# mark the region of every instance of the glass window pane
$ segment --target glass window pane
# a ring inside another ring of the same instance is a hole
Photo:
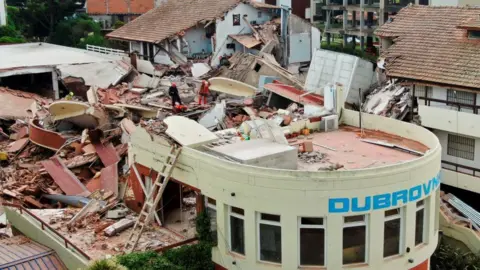
[[[262,212],[261,217],[262,220],[277,222],[280,222],[280,217],[279,215],[263,214]]]
[[[264,224],[260,224],[260,260],[264,261],[268,261],[277,263],[281,263],[282,258],[281,249],[281,227],[272,225]]]
[[[420,200],[422,201],[418,201],[416,204],[417,207],[423,206],[424,204],[424,200]]]
[[[325,243],[325,233],[324,229],[312,229],[300,228],[300,265],[324,265],[325,259],[325,249],[324,251]]]
[[[245,247],[244,226],[244,220],[236,217],[230,216],[230,221],[231,244],[232,251],[241,254],[245,255]]]
[[[343,228],[343,264],[364,263],[365,261],[366,236],[366,226],[357,226],[355,227]]]
[[[304,225],[323,225],[323,218],[301,218],[301,224]]]
[[[418,245],[422,243],[423,241],[424,222],[424,209],[420,209],[422,210],[417,210],[416,215],[416,219],[415,238],[415,245]]]
[[[244,210],[239,208],[233,207],[231,207],[231,212],[236,214],[241,215],[243,216],[244,214]]]
[[[387,257],[399,254],[400,252],[400,242],[401,224],[401,220],[399,217],[398,219],[390,220],[391,221],[386,221],[384,227],[384,257]]]
[[[400,209],[398,208],[394,209],[388,210],[385,212],[385,217],[393,216],[394,215],[398,215],[400,213]]]
[[[214,243],[217,243],[217,223],[216,219],[217,215],[216,210],[209,207],[207,209],[207,215],[209,216],[210,220],[211,229],[212,237]]]
[[[352,216],[344,217],[344,222],[347,223],[359,222],[364,221],[365,216],[363,215],[359,215],[357,216]]]

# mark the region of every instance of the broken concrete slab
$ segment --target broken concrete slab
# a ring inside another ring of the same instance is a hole
[[[118,195],[118,167],[117,163],[115,163],[101,170],[101,172],[100,179],[102,187],[104,190],[113,192],[116,198]]]
[[[158,110],[144,107],[126,104],[114,104],[115,106],[123,108],[129,110],[133,111],[141,115],[142,117],[147,118],[154,118],[157,116]]]
[[[24,138],[19,140],[18,140],[10,144],[10,146],[8,150],[9,153],[14,153],[20,151],[25,148],[28,143],[29,143],[29,139],[28,138]]]
[[[104,125],[108,121],[107,116],[105,112],[101,107],[97,106],[92,106],[86,103],[71,101],[58,101],[51,104],[48,108],[53,117],[53,120],[56,121],[64,120],[72,123],[79,127],[84,128],[95,128],[100,125]]]
[[[88,190],[78,179],[65,165],[61,159],[57,155],[47,160],[41,162],[42,165],[50,175],[53,179],[67,195],[76,195],[87,196],[91,193]]]
[[[121,220],[108,227],[104,230],[104,234],[107,236],[113,236],[131,227],[135,224],[135,220],[125,218]]]
[[[257,90],[256,88],[252,86],[242,82],[227,78],[220,77],[216,77],[208,80],[210,84],[209,89],[215,91],[223,93],[230,95],[244,97],[250,97],[255,95]]]
[[[221,123],[223,123],[224,119],[226,115],[226,104],[225,100],[220,101],[222,102],[216,104],[214,108],[213,108],[202,116],[199,120],[198,123],[210,130],[214,129],[216,127]]]
[[[56,151],[62,147],[67,141],[61,134],[51,131],[44,129],[40,124],[38,120],[31,120],[29,127],[29,135],[30,141],[35,144],[42,147]]]
[[[0,86],[0,103],[2,105],[0,109],[0,119],[11,120],[20,119],[24,119],[34,116],[30,110],[31,106],[36,103],[35,99],[15,95],[13,90],[9,90]]]
[[[218,140],[217,136],[206,128],[195,121],[185,117],[177,116],[171,116],[164,119],[164,123],[168,126],[166,133],[168,135],[176,141],[183,146],[193,147],[209,143]]]
[[[134,79],[133,84],[134,87],[143,88],[153,89],[159,86],[160,82],[160,78],[156,77],[152,77],[148,75],[144,74],[140,74]]]
[[[112,85],[116,85],[131,72],[133,68],[130,64],[125,62],[121,60],[116,60],[118,61],[95,63],[79,64],[71,65],[73,64],[60,65],[56,67],[60,70],[62,80],[63,79],[71,76],[75,77],[82,78],[87,86],[97,86],[101,88],[106,88]]]
[[[191,70],[193,78],[200,78],[211,70],[211,68],[208,64],[204,63],[194,63],[192,66]]]

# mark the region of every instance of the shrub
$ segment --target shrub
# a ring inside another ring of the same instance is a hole
[[[127,268],[119,264],[114,260],[110,259],[106,259],[102,260],[98,260],[91,263],[87,269],[90,270],[127,270]]]
[[[431,269],[440,270],[451,270],[455,269],[468,270],[476,270],[480,269],[480,256],[471,252],[463,252],[458,248],[453,247],[441,241],[437,249],[431,258]]]

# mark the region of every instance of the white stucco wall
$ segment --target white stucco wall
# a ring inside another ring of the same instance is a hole
[[[223,54],[229,55],[234,53],[234,51],[226,48],[226,44],[233,43],[232,39],[227,36],[229,35],[248,34],[253,32],[248,26],[243,19],[243,15],[247,15],[247,21],[256,21],[259,25],[272,19],[271,15],[264,10],[259,10],[248,4],[241,3],[225,15],[224,20],[217,19],[216,24],[216,46],[214,56],[211,65],[215,66],[219,65],[219,57],[225,55]],[[240,25],[236,26],[233,26],[233,14],[240,14]],[[261,16],[259,17],[259,12],[261,12]]]
[[[0,26],[6,25],[7,21],[6,15],[7,17],[6,8],[6,1],[4,0],[0,0]]]
[[[374,115],[363,114],[362,124],[366,128],[379,130],[419,141],[431,148],[425,155],[416,159],[388,166],[358,170],[325,172],[313,172],[264,168],[240,164],[217,158],[191,148],[184,147],[172,177],[188,185],[198,188],[206,196],[216,200],[218,244],[213,250],[213,258],[214,262],[228,269],[299,269],[299,242],[298,223],[300,217],[323,217],[325,226],[325,269],[343,269],[342,260],[343,218],[357,213],[334,213],[329,210],[329,199],[339,197],[351,199],[356,197],[361,198],[378,194],[390,193],[420,185],[428,184],[430,180],[436,179],[440,170],[441,149],[438,141],[434,134],[423,128],[412,124]],[[424,243],[415,247],[416,200],[381,209],[360,212],[368,216],[366,264],[348,265],[348,269],[375,270],[379,269],[402,270],[410,269],[429,259],[437,246],[438,238],[438,228],[436,227],[438,186],[438,181],[434,189],[430,189],[431,193],[418,199],[425,199]],[[280,215],[282,264],[259,262],[258,234],[259,234],[257,213]],[[142,129],[138,129],[131,137],[129,153],[140,164],[158,170],[161,165],[158,161],[168,154],[170,148],[161,142],[160,138],[152,138]],[[387,258],[383,258],[383,248],[385,211],[402,206],[404,223],[401,239],[402,243],[400,255]],[[228,238],[229,232],[228,210],[230,206],[244,209],[245,256],[236,255],[231,252]],[[358,127],[358,112],[344,110],[342,114],[343,123]]]
[[[188,56],[192,56],[194,54],[203,52],[202,51],[202,50],[207,53],[211,53],[212,52],[212,48],[211,39],[207,38],[206,36],[206,32],[203,24],[198,26],[190,29],[186,31],[184,38],[183,36],[184,39],[187,43],[190,50]]]
[[[344,98],[345,102],[358,104],[359,100],[358,91],[359,87],[363,90],[368,89],[376,80],[376,75],[373,69],[373,64],[369,62],[352,55],[319,49],[313,55],[311,65],[306,80],[305,87],[307,91],[314,91],[323,96],[323,87],[330,83],[340,83],[345,87]]]

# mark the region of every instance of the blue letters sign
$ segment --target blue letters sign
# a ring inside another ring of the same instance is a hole
[[[412,187],[409,189],[400,190],[392,193],[387,193],[371,196],[367,196],[361,199],[357,197],[349,198],[329,198],[329,213],[365,212],[372,210],[378,210],[391,207],[399,206],[407,203],[416,201],[425,196],[427,196],[438,188],[440,184],[440,175],[438,175],[426,183]]]

